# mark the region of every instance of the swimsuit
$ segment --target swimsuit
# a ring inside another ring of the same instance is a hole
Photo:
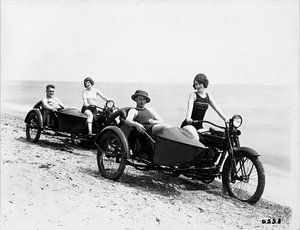
[[[95,100],[97,99],[97,90],[94,89],[90,90],[90,91],[85,89],[83,92],[83,97],[85,100],[86,98],[88,102],[90,99]],[[97,112],[97,108],[95,106],[89,105],[87,106],[83,105],[81,111],[83,114],[86,110],[90,110],[93,114],[96,114]]]
[[[139,112],[138,113],[134,119],[134,121],[135,121],[142,124],[145,127],[146,131],[150,132],[150,133],[152,132],[152,128],[154,124],[150,124],[148,123],[149,119],[155,119],[154,115],[152,113],[149,109],[146,108],[142,109],[137,108],[135,109]]]
[[[191,118],[193,120],[203,120],[207,109],[208,109],[209,105],[209,97],[207,93],[205,98],[200,97],[195,91],[196,96],[196,100],[194,101],[192,113]],[[197,130],[203,128],[202,123],[201,121],[201,123],[193,124],[192,124]],[[181,127],[187,125],[186,120],[182,123]]]

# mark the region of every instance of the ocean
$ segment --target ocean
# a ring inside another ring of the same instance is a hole
[[[265,163],[278,167],[284,170],[288,171],[290,167],[291,145],[291,138],[292,103],[290,99],[290,89],[286,86],[222,85],[210,85],[207,90],[229,118],[235,114],[240,114],[243,118],[241,141],[241,145],[252,147],[262,155],[261,159]],[[95,87],[100,89],[108,98],[113,99],[118,107],[134,106],[131,96],[136,89],[143,89],[148,91],[152,100],[148,106],[153,108],[158,112],[165,122],[173,126],[180,126],[185,116],[188,96],[193,90],[191,84],[157,84],[153,83],[149,84],[141,83],[106,83],[96,82]],[[45,94],[45,86],[49,83],[56,85],[56,94],[67,107],[81,108],[82,104],[81,94],[83,87],[82,82],[56,82],[34,81],[19,81],[17,82],[2,82],[2,98],[1,108],[2,112],[13,114],[24,118],[26,114],[36,102],[43,98]],[[205,119],[216,123],[222,126],[223,122],[211,107],[207,113]],[[99,100],[99,105],[103,105],[103,101]]]

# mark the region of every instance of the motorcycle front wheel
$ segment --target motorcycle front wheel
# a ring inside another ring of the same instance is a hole
[[[115,132],[110,131],[103,134],[103,135],[97,143],[97,158],[98,168],[101,175],[106,178],[113,180],[118,180],[122,175],[125,169],[126,165],[126,154],[124,150],[124,147],[122,143],[122,136]]]
[[[233,176],[232,171],[232,166],[229,157],[224,164],[222,175],[222,182],[225,189],[229,195],[247,203],[254,204],[260,199],[263,193],[265,185],[265,174],[263,166],[258,157],[252,156],[246,153],[241,153],[236,158],[236,176]]]

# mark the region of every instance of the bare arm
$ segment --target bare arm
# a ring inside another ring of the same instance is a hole
[[[222,120],[223,119],[225,122],[228,121],[223,111],[222,110],[217,104],[211,96],[209,94],[209,103],[211,107],[215,110]]]
[[[132,126],[136,128],[139,132],[141,132],[145,131],[145,129],[143,125],[135,121],[134,120],[134,119],[136,116],[138,112],[138,111],[134,109],[130,109],[126,118],[125,123],[126,124],[130,126]]]
[[[97,89],[97,95],[101,97],[104,101],[108,101],[108,99],[101,91]]]
[[[159,124],[163,123],[163,120],[162,119],[156,111],[152,108],[148,108],[151,112],[153,114],[154,118],[153,120],[151,119],[148,121],[152,124]]]
[[[191,120],[192,111],[193,111],[194,102],[196,98],[196,96],[194,92],[190,94],[188,99],[188,103],[186,115],[186,119],[187,121]]]

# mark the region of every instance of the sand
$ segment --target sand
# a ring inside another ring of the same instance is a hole
[[[116,182],[105,179],[98,173],[95,150],[85,149],[73,146],[68,139],[46,136],[42,136],[39,142],[34,144],[27,141],[25,135],[25,125],[22,119],[11,115],[1,114],[1,229],[43,229],[175,229],[286,229],[290,227],[291,208],[274,202],[263,199],[253,206],[234,199],[222,193],[222,188],[220,182],[216,181],[208,185],[182,177],[176,178],[167,176],[159,172],[140,172],[127,165],[124,175]],[[262,224],[262,220],[270,218],[281,218],[281,224]]]

